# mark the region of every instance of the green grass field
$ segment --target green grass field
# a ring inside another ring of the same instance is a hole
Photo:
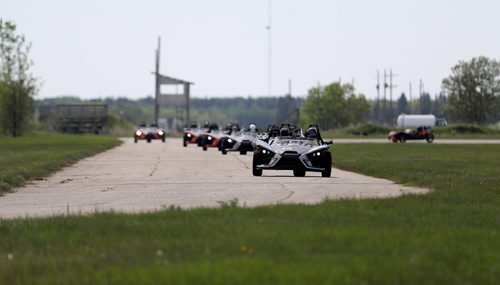
[[[433,193],[421,196],[407,196],[395,199],[328,201],[316,206],[292,205],[271,206],[249,209],[227,204],[218,209],[202,209],[187,211],[170,209],[157,213],[134,215],[104,213],[81,217],[59,217],[42,219],[0,220],[0,284],[365,284],[500,284],[500,145],[357,144],[333,146],[335,166],[408,184],[433,188]]]
[[[91,135],[69,135],[47,134],[32,134],[16,138],[2,136],[0,139],[0,194],[11,189],[11,188],[20,186],[28,180],[41,179],[49,174],[73,163],[84,157],[90,156],[110,148],[121,143],[115,138]]]

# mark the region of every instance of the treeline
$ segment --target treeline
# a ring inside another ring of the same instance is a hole
[[[191,98],[191,120],[201,123],[206,122],[216,122],[220,124],[224,124],[228,122],[238,122],[243,125],[247,126],[252,123],[256,124],[259,128],[265,128],[269,124],[287,122],[298,123],[298,113],[304,100],[303,99],[290,96],[285,96],[281,97],[260,97],[254,98],[250,97],[218,98]],[[39,100],[35,101],[39,109],[43,109],[60,104],[104,103],[108,105],[109,112],[116,116],[123,118],[136,125],[143,123],[148,123],[153,120],[154,108],[154,97],[149,97],[138,99],[130,99],[121,97],[115,98],[111,98],[83,100],[77,97],[71,96],[61,96],[61,97]],[[183,108],[178,108],[161,106],[159,118],[171,118],[182,120],[185,116]]]

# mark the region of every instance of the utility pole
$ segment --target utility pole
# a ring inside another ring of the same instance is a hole
[[[155,73],[155,110],[154,121],[157,125],[158,124],[159,112],[159,106],[160,86],[160,79],[159,81],[160,75],[160,59],[161,41],[161,37],[158,37],[158,44],[156,52]]]
[[[288,81],[288,95],[290,95],[291,97],[292,93],[292,82],[290,78]]]
[[[394,115],[393,100],[393,88],[395,88],[398,86],[393,84],[393,77],[398,76],[394,74],[393,73],[392,68],[390,71],[390,83],[389,87],[390,91],[390,115]]]
[[[387,81],[387,72],[384,68],[384,89],[383,100],[382,109],[383,121],[385,124],[387,117],[387,106],[386,108],[387,100],[386,102],[387,97],[386,95],[388,86]]]
[[[412,102],[411,104],[412,100],[412,82],[409,82],[409,105],[407,106],[409,106],[408,110],[409,108],[409,113],[412,114]]]
[[[380,73],[378,69],[377,72],[377,83],[376,87],[377,91],[377,104],[379,103],[380,99]]]
[[[269,14],[267,30],[268,28],[268,95],[272,97],[272,0],[269,0],[269,8],[268,12]]]
[[[380,109],[380,72],[381,71],[377,70],[377,82],[376,86],[377,94],[377,98],[375,103],[374,112],[374,116],[375,120],[379,123],[381,122]]]

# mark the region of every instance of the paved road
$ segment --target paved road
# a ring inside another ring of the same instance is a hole
[[[32,216],[46,216],[64,213],[88,213],[112,210],[123,212],[135,212],[156,210],[173,205],[184,208],[220,206],[220,202],[227,202],[237,198],[239,205],[253,206],[283,203],[319,203],[325,199],[383,197],[392,197],[407,193],[427,193],[425,189],[413,188],[396,185],[388,180],[378,179],[334,169],[332,178],[322,178],[319,173],[312,173],[303,178],[293,176],[291,171],[264,171],[264,177],[252,177],[251,172],[252,154],[244,156],[233,153],[223,156],[214,148],[205,152],[193,145],[183,149],[180,139],[167,139],[166,144],[154,140],[150,145],[143,141],[135,145],[131,139],[125,141],[122,146],[90,158],[85,159],[42,181],[35,181],[0,198],[0,217],[5,218]]]

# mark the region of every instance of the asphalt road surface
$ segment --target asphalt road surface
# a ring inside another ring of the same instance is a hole
[[[51,216],[61,214],[81,214],[112,210],[120,212],[140,212],[158,210],[173,205],[183,208],[206,207],[216,207],[236,199],[239,206],[253,206],[286,203],[298,203],[311,204],[318,203],[326,199],[353,198],[380,198],[393,197],[408,193],[426,193],[427,189],[404,187],[387,180],[373,178],[349,172],[333,169],[332,178],[322,178],[319,173],[307,173],[307,177],[293,177],[292,171],[264,171],[263,177],[253,177],[251,171],[252,153],[242,156],[237,153],[230,153],[224,157],[216,148],[205,151],[194,145],[183,148],[181,140],[168,138],[166,144],[156,140],[149,144],[144,141],[135,144],[132,139],[126,139],[121,146],[82,161],[55,174],[44,180],[30,182],[24,187],[0,197],[0,218]],[[332,161],[335,165],[335,153]]]

